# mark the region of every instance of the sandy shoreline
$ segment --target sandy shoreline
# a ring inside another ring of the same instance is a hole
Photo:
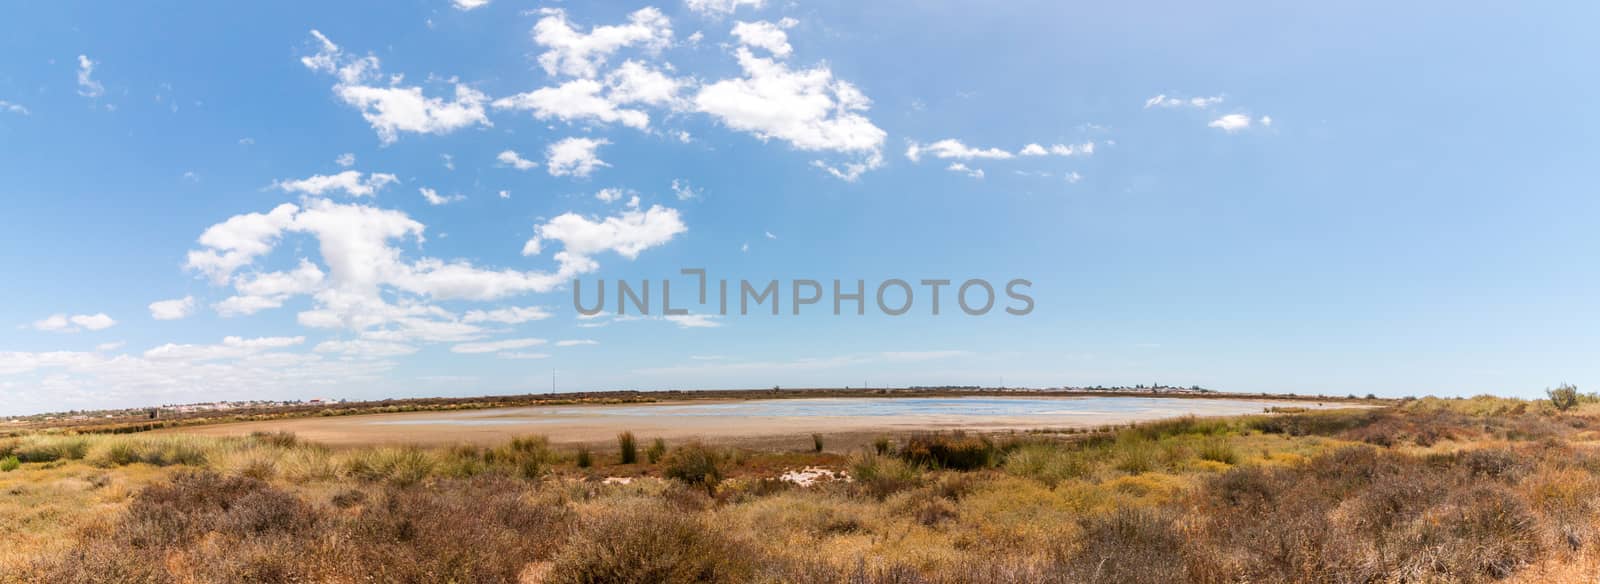
[[[828,399],[728,400],[640,404],[521,407],[458,412],[424,412],[305,418],[222,424],[165,430],[157,432],[212,436],[238,436],[260,431],[290,431],[305,440],[336,446],[387,444],[443,445],[464,443],[498,444],[520,435],[543,434],[556,443],[592,443],[612,441],[618,432],[631,431],[642,437],[659,437],[671,440],[698,439],[714,442],[736,442],[753,446],[784,445],[816,432],[856,442],[876,434],[958,429],[980,431],[1086,428],[1190,415],[1221,416],[1260,413],[1266,406],[1317,407],[1315,403],[1267,400],[1165,400],[1139,397],[1151,406],[1135,411],[1106,411],[1096,408],[1105,398],[1063,398],[988,398],[982,404],[1008,406],[1011,399],[1037,406],[1042,399],[1060,403],[1062,410],[1039,413],[997,415],[992,413],[962,411],[963,402],[936,412],[864,413],[852,408],[876,405],[855,397],[844,410],[849,415],[817,415],[840,406]],[[806,415],[766,415],[762,413],[797,407],[816,407]]]

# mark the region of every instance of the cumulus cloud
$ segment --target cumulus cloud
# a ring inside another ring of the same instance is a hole
[[[501,151],[497,156],[497,161],[502,164],[520,170],[528,170],[537,167],[537,163],[522,158],[520,154],[513,150],[508,150]],[[509,198],[506,193],[502,191],[503,198]]]
[[[192,314],[195,306],[195,299],[190,295],[179,299],[164,300],[151,303],[148,307],[152,317],[157,320],[177,320],[182,319]]]
[[[566,347],[590,345],[599,345],[598,341],[590,339],[576,339],[572,340],[562,340],[557,342],[555,346],[562,347]]]
[[[78,94],[85,97],[96,98],[104,94],[104,86],[98,81],[92,78],[94,70],[98,63],[81,54],[77,57],[78,67],[77,76]]]
[[[301,58],[302,64],[314,71],[336,75],[338,80],[332,89],[341,101],[358,109],[385,144],[393,143],[402,132],[429,134],[445,134],[464,128],[478,125],[492,126],[485,113],[486,95],[466,85],[457,82],[453,99],[426,96],[420,86],[399,86],[400,76],[388,77],[388,85],[375,85],[383,80],[378,59],[371,55],[356,57],[348,54],[319,31],[311,30],[319,46],[317,53]]]
[[[573,77],[594,78],[609,57],[622,48],[638,46],[652,53],[670,45],[673,33],[668,19],[657,8],[647,7],[629,14],[627,24],[598,26],[585,33],[575,29],[562,9],[546,8],[540,11],[543,16],[536,24],[532,32],[534,42],[549,49],[537,58],[541,66],[549,75],[563,75]]]
[[[784,29],[794,26],[798,22],[788,17],[776,24],[767,21],[745,22],[741,21],[736,23],[731,32],[741,45],[765,49],[774,56],[780,58],[787,58],[792,52],[792,48],[789,44]]]
[[[629,60],[606,75],[604,83],[596,79],[584,78],[574,79],[557,86],[544,88],[495,100],[492,105],[498,109],[524,110],[533,112],[534,118],[542,120],[557,119],[568,122],[616,123],[642,130],[649,127],[650,116],[644,110],[624,107],[633,104],[660,106],[676,106],[680,100],[678,94],[685,83],[637,61]]]
[[[491,0],[452,0],[452,4],[457,10],[466,11],[473,10],[488,5]]]
[[[559,266],[552,272],[483,269],[465,261],[449,261],[426,257],[407,259],[397,242],[423,243],[424,226],[402,212],[312,198],[302,207],[284,204],[271,212],[238,215],[211,227],[200,239],[201,248],[190,252],[189,268],[206,275],[219,285],[232,284],[236,295],[214,306],[220,314],[233,315],[278,307],[292,297],[309,296],[314,304],[296,315],[302,327],[356,330],[360,340],[403,343],[472,341],[486,334],[483,324],[524,322],[548,316],[538,308],[506,308],[459,315],[431,303],[444,300],[490,301],[524,293],[550,291],[573,277],[599,268],[594,256],[610,249],[631,260],[645,249],[663,244],[686,229],[675,210],[655,206],[646,212],[630,207],[619,216],[590,220],[568,213],[536,229],[536,237],[528,242],[536,251],[541,238],[564,247],[552,256]],[[269,252],[290,234],[314,237],[321,254],[321,266],[303,258],[299,268],[285,272],[234,274]]]
[[[597,157],[597,150],[600,146],[609,144],[609,140],[577,137],[568,137],[548,147],[546,164],[547,170],[552,176],[564,176],[587,177],[597,168],[611,166]]]
[[[342,167],[348,168],[354,165],[356,161],[356,156],[352,153],[347,152],[336,158],[335,163]]]
[[[971,178],[980,179],[984,178],[985,174],[982,169],[978,169],[970,168],[963,163],[957,162],[949,165],[945,170],[965,174]]]
[[[826,64],[807,69],[792,69],[784,63],[756,56],[745,46],[735,50],[744,77],[721,80],[701,87],[693,100],[695,109],[713,116],[732,129],[750,133],[765,141],[776,138],[804,151],[828,151],[856,155],[858,160],[838,166],[831,166],[819,160],[812,163],[841,178],[852,180],[882,163],[881,146],[887,134],[862,114],[870,107],[870,100],[850,82],[836,79]]]
[[[92,315],[82,314],[76,315],[56,314],[34,322],[30,325],[36,330],[54,332],[79,332],[84,330],[95,331],[106,329],[115,325],[116,321],[104,313],[98,313]]]
[[[1014,157],[1013,153],[997,148],[978,148],[970,147],[956,139],[944,139],[933,143],[924,145],[913,141],[908,146],[905,155],[908,159],[914,162],[919,162],[924,155],[930,155],[936,158],[943,159],[969,160],[976,159],[1009,159]]]
[[[1220,129],[1228,133],[1233,133],[1248,128],[1251,123],[1251,118],[1243,114],[1228,114],[1213,120],[1207,124],[1208,127]]]
[[[704,190],[694,188],[687,180],[673,179],[671,183],[671,190],[679,201],[699,198]]]
[[[305,194],[319,196],[336,191],[343,191],[348,195],[357,197],[372,196],[388,185],[398,183],[399,179],[394,174],[372,173],[363,178],[361,171],[348,170],[332,175],[314,175],[303,179],[274,182],[274,186],[286,192],[297,192]],[[347,155],[351,157],[353,164],[353,155]]]

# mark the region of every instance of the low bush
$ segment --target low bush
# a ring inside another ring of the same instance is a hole
[[[723,477],[719,466],[720,456],[715,450],[700,443],[692,443],[675,448],[663,458],[663,474],[669,478],[675,479],[690,485],[704,488],[708,493],[713,492]]]
[[[556,557],[547,582],[554,584],[641,583],[681,584],[698,583],[739,583],[751,581],[755,573],[754,558],[748,549],[728,537],[720,530],[712,529],[694,516],[641,501],[612,508],[585,523]],[[672,454],[685,450],[681,447]]]
[[[1202,442],[1198,450],[1198,455],[1201,459],[1235,465],[1238,461],[1238,454],[1231,444],[1226,439],[1218,438],[1211,438]]]
[[[20,467],[21,463],[18,457],[14,456],[8,456],[0,460],[0,472],[8,472],[16,470]]]
[[[1092,470],[1092,466],[1081,450],[1072,449],[1066,445],[1051,443],[1034,443],[1023,445],[1006,455],[1003,467],[1006,472],[1035,479],[1052,486],[1062,481],[1087,476]]]
[[[877,455],[875,452],[865,452],[855,456],[851,461],[850,475],[856,486],[870,496],[881,499],[900,491],[916,487],[921,484],[921,472],[917,466],[898,458]]]

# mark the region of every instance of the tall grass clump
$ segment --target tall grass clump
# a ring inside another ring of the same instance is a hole
[[[1136,475],[1155,470],[1159,465],[1160,450],[1155,443],[1137,434],[1124,434],[1118,438],[1111,447],[1110,452],[1114,460],[1114,467],[1125,472]]]
[[[114,438],[98,441],[91,446],[84,457],[89,464],[105,468],[141,463],[157,466],[183,465],[188,466],[204,466],[208,460],[206,446],[201,439],[186,436],[155,439],[133,438]]]
[[[646,451],[646,456],[649,463],[654,464],[660,462],[663,457],[667,452],[667,447],[664,439],[658,437],[654,439]]]
[[[22,462],[52,462],[58,460],[80,460],[87,454],[89,443],[86,438],[75,436],[29,436],[15,446],[12,454]]]
[[[1201,443],[1198,454],[1201,459],[1228,464],[1236,464],[1238,460],[1238,454],[1231,444],[1224,438],[1210,438]]]
[[[376,482],[382,481],[403,486],[417,483],[428,477],[433,471],[437,463],[430,453],[415,447],[386,447],[356,452],[344,462],[344,469],[347,475],[361,480]]]
[[[638,454],[637,441],[635,435],[631,432],[622,432],[618,437],[619,452],[621,464],[635,464],[638,460]]]
[[[593,466],[593,455],[589,447],[585,445],[578,448],[574,458],[576,466],[580,468],[589,468]]]
[[[1003,468],[1006,472],[1038,480],[1052,486],[1062,481],[1087,476],[1093,469],[1083,452],[1070,449],[1065,445],[1042,442],[1022,445],[1006,455]]]
[[[722,472],[720,466],[719,454],[711,448],[699,443],[692,443],[674,449],[665,456],[663,474],[669,478],[679,480],[689,485],[702,487],[710,494],[722,480]]]
[[[262,431],[257,431],[250,434],[250,438],[254,441],[263,444],[283,448],[292,448],[298,444],[298,438],[293,432],[279,431],[270,432]]]
[[[587,521],[556,557],[547,582],[558,584],[587,584],[609,582],[644,582],[668,584],[712,583],[739,583],[753,581],[755,576],[754,554],[721,530],[712,528],[699,517],[642,501],[617,506]]]
[[[819,433],[812,433],[811,435],[813,448],[813,452],[820,453],[823,451],[824,447],[823,436]]]
[[[0,472],[8,472],[16,470],[20,468],[21,462],[16,456],[10,456],[0,459]]]
[[[516,475],[526,479],[534,479],[543,475],[558,458],[557,453],[550,447],[548,439],[541,435],[530,435],[515,438],[506,445],[483,453],[485,463],[491,466],[510,467]]]

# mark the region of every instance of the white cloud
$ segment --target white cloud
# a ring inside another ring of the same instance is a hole
[[[511,199],[510,191],[506,190],[501,190],[497,192],[500,199]]]
[[[356,161],[356,156],[352,153],[347,152],[337,157],[335,162],[342,167],[348,168],[354,165]]]
[[[549,75],[562,75],[585,78],[594,78],[609,56],[625,47],[638,46],[652,53],[670,45],[672,37],[670,22],[657,8],[647,7],[629,14],[628,24],[599,26],[594,27],[587,33],[578,32],[567,19],[563,9],[546,8],[540,11],[544,16],[536,24],[532,32],[534,42],[549,49],[538,57],[539,63]]]
[[[157,301],[148,305],[152,318],[158,320],[175,320],[182,319],[192,314],[195,306],[195,300],[192,295],[185,298]]]
[[[607,75],[604,82],[589,78],[573,79],[562,84],[495,100],[492,105],[498,109],[531,110],[536,118],[541,120],[558,119],[568,122],[589,121],[601,123],[618,123],[641,130],[648,129],[650,116],[642,110],[622,107],[629,104],[639,104],[676,107],[681,99],[677,96],[684,83],[636,61],[629,60]]]
[[[31,115],[31,111],[23,105],[18,104],[4,100],[0,100],[0,111],[4,111],[9,113],[13,113],[23,115]]]
[[[1063,144],[1054,144],[1047,148],[1036,143],[1027,144],[1017,154],[1024,156],[1043,156],[1052,154],[1062,156],[1091,155],[1095,152],[1095,143],[1091,141],[1079,145]]]
[[[318,196],[334,191],[342,190],[348,195],[357,197],[372,196],[390,184],[398,183],[399,179],[394,174],[378,173],[370,173],[363,180],[361,171],[348,170],[332,175],[314,175],[304,179],[274,182],[274,186],[287,192],[297,192]]]
[[[536,248],[541,246],[534,241],[560,241],[565,250],[556,256],[563,263],[563,272],[580,273],[590,271],[591,256],[609,250],[632,260],[643,251],[666,243],[687,229],[676,210],[655,205],[647,210],[627,209],[619,215],[597,220],[586,218],[570,212],[551,219],[535,229],[537,236],[528,244]]]
[[[1083,178],[1080,174],[1075,171],[1072,171],[1063,176],[1068,183],[1078,183]]]
[[[975,159],[1009,159],[1013,157],[1013,153],[997,148],[989,148],[985,149],[970,147],[956,139],[946,139],[924,145],[913,141],[909,145],[905,155],[910,161],[919,162],[923,155],[931,155],[940,159],[970,160]]]
[[[949,165],[946,169],[947,171],[963,173],[972,178],[979,179],[984,178],[985,174],[982,169],[978,169],[970,168],[963,163],[957,162]]]
[[[1222,96],[1196,97],[1185,99],[1160,94],[1154,97],[1147,99],[1144,105],[1146,109],[1157,107],[1168,108],[1188,107],[1200,109],[1208,108],[1220,104],[1225,100]]]
[[[468,11],[488,5],[491,0],[452,0],[452,4],[457,10]]]
[[[93,71],[98,64],[84,55],[79,55],[77,59],[79,67],[77,73],[78,94],[85,97],[96,98],[104,94],[104,86],[98,81],[92,78]]]
[[[105,352],[117,350],[126,345],[125,341],[118,341],[114,342],[109,342],[96,345],[96,351]]]
[[[278,308],[291,296],[314,293],[322,284],[326,276],[316,265],[302,258],[296,269],[291,271],[269,272],[236,277],[232,282],[238,294],[213,305],[218,314],[225,317],[248,315],[264,310]]]
[[[732,129],[748,132],[763,140],[780,139],[801,150],[849,153],[861,158],[837,169],[817,160],[813,164],[849,181],[882,164],[881,149],[886,133],[861,113],[869,108],[870,100],[851,83],[835,79],[827,65],[795,70],[780,62],[755,56],[747,47],[738,47],[736,54],[744,76],[720,81],[702,87],[694,97],[695,109],[713,116]]]
[[[439,195],[435,189],[423,187],[418,191],[430,205],[437,206],[445,205],[457,201],[464,200],[465,196],[458,194],[446,195]]]
[[[421,88],[399,86],[400,76],[388,78],[389,86],[371,85],[382,78],[379,61],[375,56],[354,57],[347,54],[319,31],[311,30],[319,45],[318,53],[301,58],[302,64],[314,71],[333,74],[339,79],[332,90],[342,101],[357,108],[385,144],[394,142],[400,133],[444,134],[475,125],[492,126],[485,114],[487,96],[469,86],[457,83],[453,100],[425,96]]]
[[[648,128],[649,116],[643,111],[619,108],[618,104],[601,95],[603,88],[601,82],[591,79],[575,79],[556,87],[549,87],[497,100],[493,104],[495,108],[504,109],[532,110],[537,119],[544,120],[555,118],[570,122],[589,119],[604,123],[619,123],[639,129]]]
[[[454,160],[452,154],[441,154],[441,158],[446,169],[453,171],[455,170]]]
[[[474,310],[466,312],[462,318],[462,322],[471,323],[485,323],[518,324],[550,318],[552,314],[542,307],[509,307],[492,310]]]
[[[190,361],[206,361],[224,359],[234,359],[304,343],[305,336],[285,337],[265,337],[250,339],[234,336],[224,337],[222,344],[210,345],[176,344],[169,343],[150,349],[143,354],[144,359],[157,360]]]
[[[313,351],[320,353],[331,353],[358,358],[376,358],[402,356],[413,354],[419,351],[417,347],[401,343],[357,339],[353,340],[333,340],[320,343],[314,347]]]
[[[497,341],[469,343],[458,344],[451,347],[450,352],[464,354],[480,354],[527,348],[548,343],[545,339],[531,338],[522,339],[512,339]]]
[[[787,35],[783,30],[789,26],[781,26],[767,21],[745,22],[741,21],[735,23],[731,33],[742,45],[765,49],[774,56],[780,58],[787,58],[792,52],[792,48],[787,41]],[[792,27],[794,20],[785,18],[784,23]]]
[[[692,11],[703,15],[714,16],[723,16],[731,14],[743,5],[759,10],[765,5],[765,0],[686,0],[685,4]]]
[[[611,166],[597,157],[596,149],[600,146],[609,144],[609,140],[574,137],[569,137],[551,145],[547,151],[547,171],[553,176],[565,176],[588,177],[596,168]]]
[[[718,317],[713,315],[694,313],[696,314],[678,315],[666,315],[662,317],[665,320],[676,324],[681,328],[716,328],[722,326],[722,323],[716,320]]]
[[[613,203],[621,199],[624,194],[625,194],[623,190],[616,188],[608,188],[598,191],[594,196],[599,200],[606,203]]]
[[[1214,120],[1207,124],[1208,127],[1220,129],[1230,134],[1249,127],[1251,122],[1250,117],[1242,114],[1228,114]]]
[[[769,231],[764,232],[765,237],[770,240],[777,240],[778,238],[776,235]]]
[[[579,339],[575,340],[562,340],[557,342],[555,346],[562,347],[568,347],[590,345],[598,345],[600,342],[590,339]]]
[[[254,258],[270,250],[282,232],[292,221],[299,208],[292,204],[284,203],[266,214],[254,213],[238,215],[207,229],[198,240],[206,249],[189,252],[186,265],[207,274],[216,282],[223,282],[236,269],[252,262]]]
[[[105,329],[115,325],[116,321],[104,313],[99,313],[91,315],[77,315],[55,314],[30,324],[35,330],[54,332],[78,332],[83,330],[96,331]]]
[[[701,195],[704,189],[695,189],[687,180],[673,179],[671,183],[671,189],[678,200],[698,199]]]
[[[537,167],[537,163],[522,158],[520,154],[515,151],[507,149],[501,152],[497,155],[497,161],[502,164],[524,171]],[[501,191],[503,198],[509,198],[507,191]]]
[[[1270,116],[1264,115],[1259,118],[1259,122],[1262,126],[1266,127],[1270,127],[1274,121]]]

